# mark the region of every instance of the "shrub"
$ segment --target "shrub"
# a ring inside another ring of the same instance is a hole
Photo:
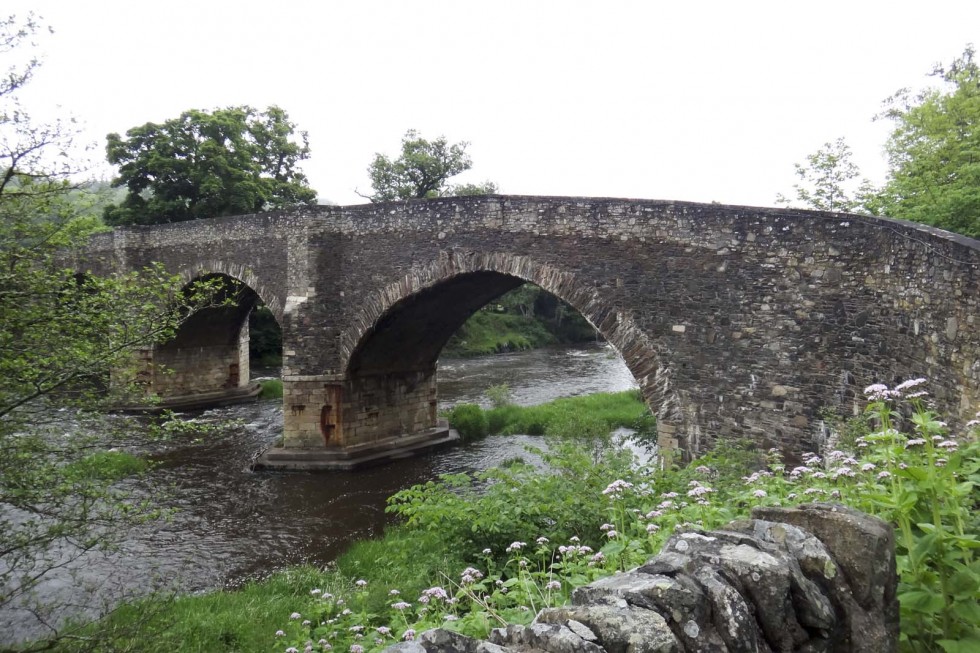
[[[479,406],[472,404],[459,404],[451,409],[449,413],[449,424],[458,431],[463,442],[485,437],[488,433],[488,422],[486,414]]]

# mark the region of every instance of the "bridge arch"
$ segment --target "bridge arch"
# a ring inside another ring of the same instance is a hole
[[[445,344],[472,314],[497,297],[529,281],[571,305],[617,350],[638,383],[645,401],[657,416],[661,439],[668,440],[683,434],[686,444],[697,445],[696,427],[685,425],[683,402],[670,383],[669,353],[651,341],[635,322],[631,313],[614,305],[595,284],[580,278],[576,273],[526,256],[503,252],[481,253],[446,250],[436,260],[416,267],[399,279],[370,294],[340,338],[343,367],[355,396],[365,379],[413,374],[415,384],[428,379],[427,388],[434,396],[436,362]]]
[[[221,260],[208,260],[198,262],[180,269],[179,277],[184,288],[197,279],[215,275],[222,275],[230,278],[242,284],[255,293],[261,302],[272,312],[281,327],[283,320],[283,307],[277,295],[269,284],[265,283],[261,277],[247,265]]]

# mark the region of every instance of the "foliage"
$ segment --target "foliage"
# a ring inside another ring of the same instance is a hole
[[[799,202],[803,207],[818,210],[842,212],[867,212],[865,205],[873,191],[870,182],[864,178],[856,190],[850,190],[860,173],[857,166],[851,159],[852,151],[843,138],[839,138],[835,141],[826,143],[814,153],[807,156],[807,165],[795,164],[795,171],[801,182],[794,185],[796,198],[788,198],[779,194],[776,203],[790,205]]]
[[[490,400],[492,407],[497,408],[514,404],[511,388],[505,383],[491,385],[485,392],[486,397]]]
[[[259,305],[249,314],[249,353],[253,367],[282,367],[282,331],[271,310],[263,305]]]
[[[260,381],[261,391],[260,389],[259,399],[281,399],[283,396],[283,382],[279,379],[266,379]]]
[[[272,105],[263,112],[246,105],[211,111],[190,110],[161,124],[149,123],[127,130],[125,139],[116,133],[107,135],[107,160],[119,168],[119,177],[112,181],[114,187],[124,186],[128,192],[120,204],[107,207],[103,216],[110,225],[154,224],[250,213],[314,203],[316,196],[299,167],[300,162],[308,158],[310,151],[306,132],[298,132],[299,142],[293,139],[296,127],[283,109]]]
[[[969,46],[948,66],[936,66],[931,75],[939,80],[940,86],[914,94],[908,89],[902,89],[886,101],[884,111],[878,118],[890,120],[894,127],[886,146],[889,164],[889,175],[878,202],[880,211],[892,217],[921,222],[980,239],[980,102],[980,68],[976,62],[974,48]]]
[[[17,104],[16,94],[37,70],[37,60],[29,59],[21,66],[12,66],[0,80],[0,609],[17,605],[48,624],[51,639],[63,638],[58,605],[39,605],[32,591],[55,570],[68,568],[90,550],[111,545],[117,527],[154,516],[152,507],[136,501],[118,480],[142,473],[146,465],[126,452],[113,451],[107,443],[114,433],[91,413],[102,405],[106,389],[119,393],[130,389],[116,378],[105,388],[110,371],[128,368],[133,350],[169,338],[183,319],[212,302],[214,286],[195,286],[184,294],[174,278],[158,267],[116,276],[77,275],[70,262],[81,257],[86,237],[101,226],[96,216],[78,212],[88,206],[69,178],[78,172],[71,159],[73,133],[64,123],[38,124]],[[41,28],[32,14],[23,21],[13,18],[0,21],[0,53],[5,57],[28,45]]]
[[[452,337],[444,349],[442,355],[453,357],[475,356],[514,351],[521,351],[545,346],[557,342],[556,338],[549,332],[543,323],[537,320],[526,319],[518,315],[483,310],[475,312]]]
[[[402,140],[400,155],[395,160],[378,152],[367,170],[375,194],[366,197],[373,202],[429,198],[459,195],[484,195],[498,192],[496,185],[489,181],[479,184],[449,185],[447,180],[472,168],[472,160],[466,152],[469,143],[463,142],[451,144],[443,135],[431,141],[424,138],[415,130],[408,130]]]
[[[472,404],[459,404],[449,411],[448,419],[453,428],[459,432],[461,438],[464,442],[485,437],[488,433],[488,423],[487,416],[480,407]]]

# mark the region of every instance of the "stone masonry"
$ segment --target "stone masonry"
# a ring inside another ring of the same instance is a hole
[[[873,217],[819,212],[660,201],[593,198],[486,196],[342,207],[329,206],[159,226],[120,229],[97,237],[80,269],[135,269],[157,260],[186,280],[217,273],[243,281],[272,310],[284,331],[285,445],[291,448],[337,448],[392,440],[435,425],[435,363],[446,340],[475,310],[524,281],[534,282],[578,309],[622,355],[657,418],[660,442],[695,454],[717,438],[745,437],[786,450],[812,449],[821,443],[823,410],[849,415],[860,408],[863,386],[925,376],[938,406],[955,425],[975,413],[980,397],[980,242],[924,226]],[[195,373],[202,361],[155,357],[175,366],[177,378],[208,377],[210,385],[231,382],[236,363],[240,381],[248,375],[230,347],[220,373]],[[213,321],[225,342],[238,342],[239,317]],[[159,388],[168,393],[196,389],[177,385]],[[186,327],[199,332],[213,327],[203,322]]]
[[[492,631],[489,643],[440,629],[423,632],[416,640],[386,648],[389,653],[729,653],[741,652],[892,653],[898,650],[899,612],[893,530],[886,522],[840,505],[811,504],[790,508],[754,509],[751,520],[733,522],[719,531],[682,531],[669,538],[661,552],[644,566],[576,589],[570,606],[543,609],[529,626],[514,625]]]

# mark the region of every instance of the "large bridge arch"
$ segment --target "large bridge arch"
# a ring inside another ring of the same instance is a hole
[[[616,349],[639,384],[644,399],[657,416],[665,444],[682,434],[686,443],[698,437],[697,424],[684,424],[683,402],[671,386],[668,359],[636,324],[630,311],[617,307],[597,286],[579,279],[575,273],[527,256],[504,252],[460,252],[444,249],[436,260],[414,267],[411,272],[371,293],[340,336],[342,363],[351,393],[356,397],[365,384],[375,393],[390,382],[399,383],[407,373],[410,386],[424,386],[416,401],[421,410],[434,403],[436,362],[446,342],[476,310],[508,291],[528,281],[571,305]],[[379,437],[389,437],[396,433],[379,433]],[[429,417],[434,427],[434,412]],[[387,397],[398,393],[386,392]]]

